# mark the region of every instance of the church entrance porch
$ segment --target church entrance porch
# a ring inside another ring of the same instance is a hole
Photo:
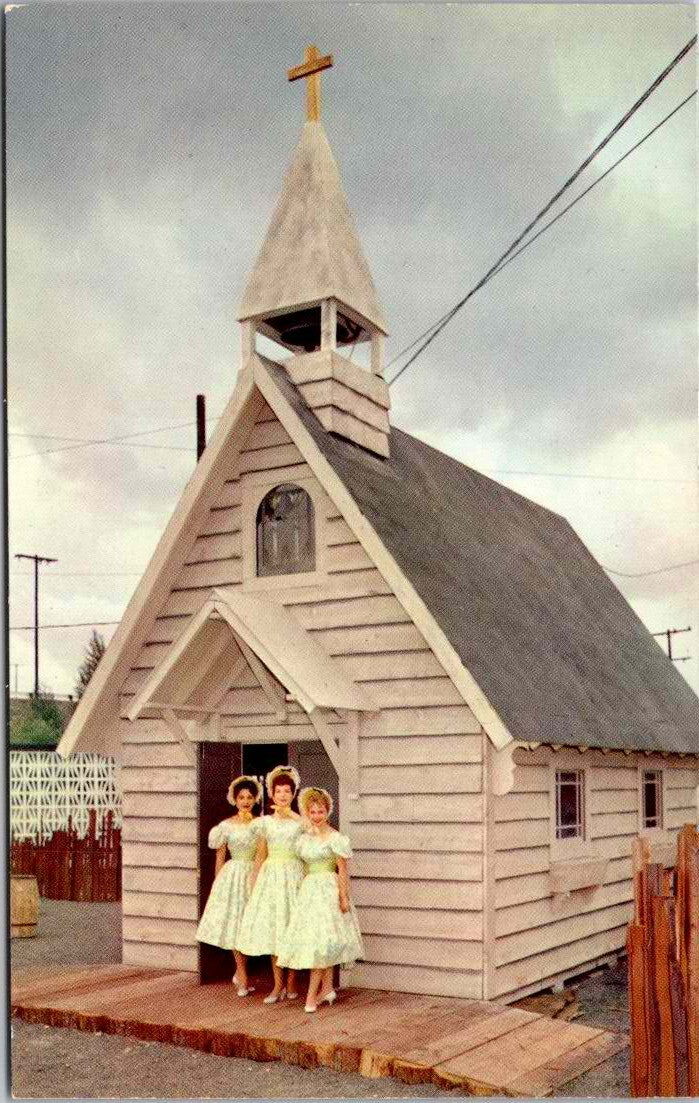
[[[251,743],[202,741],[198,746],[198,819],[199,917],[203,911],[214,880],[216,851],[208,846],[208,836],[211,828],[234,813],[234,809],[227,803],[226,794],[231,780],[242,773],[257,777],[264,789],[265,774],[280,764],[294,766],[299,772],[303,786],[318,785],[330,791],[334,806],[330,821],[336,828],[339,823],[339,787],[337,775],[320,740],[300,740],[286,743]],[[199,983],[206,984],[231,980],[234,968],[232,952],[199,942]],[[271,979],[271,966],[267,957],[250,959],[248,971],[258,987]],[[271,811],[269,799],[264,790],[262,809],[255,810],[261,814]],[[306,975],[299,977],[299,990],[305,990]],[[299,811],[295,800],[292,808]]]
[[[628,1036],[487,1002],[353,988],[343,990],[335,1006],[309,1017],[300,1005],[263,1006],[260,993],[238,1000],[229,982],[200,986],[192,973],[118,965],[67,968],[55,966],[16,972],[12,981],[12,1014],[29,1021],[173,1044],[211,1053],[262,1061],[279,1061],[308,1068],[326,1067],[370,1078],[393,1077],[407,1084],[433,1084],[442,1089],[458,1089],[464,1094],[530,1097],[553,1095],[564,1084],[628,1047]]]

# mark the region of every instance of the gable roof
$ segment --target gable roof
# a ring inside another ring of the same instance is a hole
[[[267,372],[445,634],[461,660],[515,739],[565,745],[675,752],[699,752],[699,700],[565,519],[398,429],[390,429],[391,456],[385,460],[325,431],[280,366],[264,359]]]
[[[281,604],[264,594],[251,594],[231,586],[214,587],[186,628],[152,672],[130,706],[127,715],[132,721],[161,694],[169,701],[182,704],[187,702],[176,698],[183,678],[194,688],[207,676],[220,653],[223,659],[220,690],[222,696],[229,684],[236,655],[245,656],[255,672],[260,662],[309,714],[316,708],[373,711],[376,707],[362,687],[349,678],[341,667]]]
[[[235,391],[169,522],[112,640],[57,748],[63,756],[82,748],[114,754],[120,689],[217,490],[243,444],[265,397],[359,538],[377,559],[383,549],[382,571],[497,748],[512,740],[644,751],[699,752],[699,700],[565,520],[398,429],[391,428],[391,457],[385,460],[325,431],[280,366],[256,355],[239,374]]]
[[[353,309],[385,333],[386,326],[373,282],[342,187],[337,166],[322,125],[311,121],[305,123],[264,241],[245,290],[239,314],[241,320],[275,313],[333,297]]]

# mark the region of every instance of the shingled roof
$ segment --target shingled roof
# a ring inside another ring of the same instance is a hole
[[[384,460],[324,430],[282,368],[265,358],[265,366],[357,504],[424,602],[516,740],[566,745],[672,752],[699,752],[699,699],[564,518],[394,427],[390,431],[391,458]]]

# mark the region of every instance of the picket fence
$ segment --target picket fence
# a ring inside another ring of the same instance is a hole
[[[631,1032],[631,1092],[634,1097],[699,1096],[699,835],[693,825],[687,824],[678,835],[676,867],[669,869],[651,861],[648,838],[636,838],[634,845],[634,913],[627,935]]]
[[[78,754],[64,760],[53,751],[15,751],[10,754],[11,873],[36,874],[40,893],[45,898],[86,901],[120,900],[121,894],[121,798],[118,763],[112,758],[93,754]]]

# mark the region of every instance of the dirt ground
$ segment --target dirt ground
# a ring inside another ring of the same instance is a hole
[[[12,1021],[12,1093],[15,1098],[226,1098],[373,1098],[444,1097],[445,1093],[430,1085],[410,1087],[391,1079],[370,1080],[325,1069],[306,1070],[277,1063],[259,1063],[109,1035],[94,1034]],[[110,963],[120,961],[121,922],[120,904],[82,904],[41,900],[39,936],[11,942],[11,965],[14,970],[42,964]],[[620,1031],[628,1030],[625,967],[599,971],[575,985],[582,1014],[574,1021]],[[624,1052],[562,1088],[557,1095],[579,1098],[628,1097],[628,1051]]]

